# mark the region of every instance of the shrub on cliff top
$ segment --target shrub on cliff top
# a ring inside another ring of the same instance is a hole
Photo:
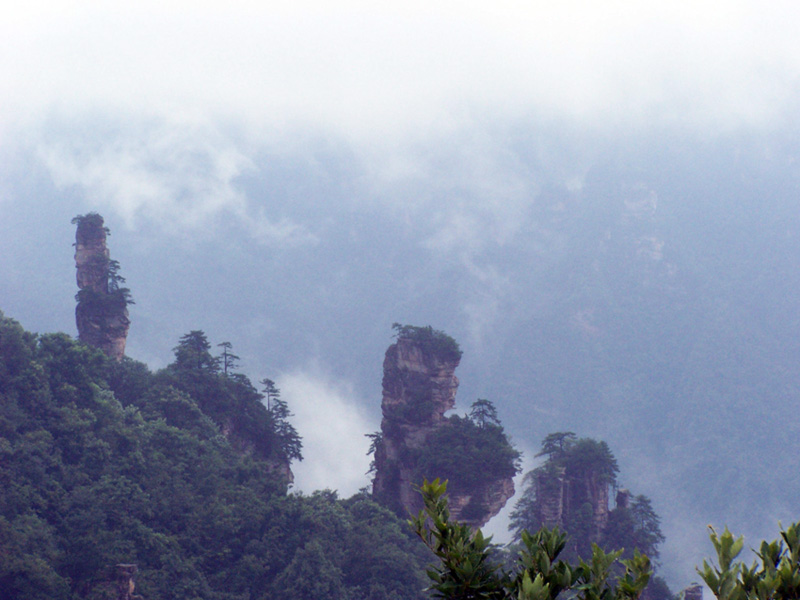
[[[396,322],[391,327],[396,331],[395,336],[398,340],[405,339],[410,340],[421,346],[423,350],[436,355],[444,360],[453,361],[459,361],[462,355],[459,345],[456,340],[442,331],[434,329],[429,325],[424,327],[409,325],[403,325]]]
[[[104,220],[102,216],[95,212],[90,212],[84,215],[76,215],[71,221],[71,223],[77,225],[80,232],[84,234],[95,232],[99,233],[102,228],[106,235],[110,235],[110,231],[108,227],[104,226]]]
[[[416,449],[416,480],[439,478],[450,481],[451,489],[463,493],[473,492],[500,479],[514,477],[520,470],[520,452],[514,448],[499,422],[480,422],[470,415],[462,417],[455,415],[449,417],[446,424],[434,431],[420,448]],[[482,402],[494,409],[491,402],[484,400]]]

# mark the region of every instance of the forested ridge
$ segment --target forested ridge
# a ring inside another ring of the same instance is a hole
[[[121,562],[137,564],[136,592],[145,598],[241,600],[253,598],[408,599],[423,597],[425,550],[412,540],[407,525],[364,493],[341,500],[334,491],[287,495],[287,473],[281,466],[301,456],[301,440],[288,421],[288,407],[274,396],[278,391],[273,384],[270,410],[247,377],[227,369],[210,353],[211,345],[199,330],[183,336],[175,350],[175,362],[153,374],[145,365],[128,358],[118,362],[64,334],[33,335],[10,318],[0,317],[0,584],[0,599],[36,599],[105,598],[109,567]],[[236,431],[236,436],[224,436],[222,424]]]
[[[0,314],[0,599],[116,599],[111,578],[115,565],[137,565],[136,598],[235,600],[258,599],[407,600],[431,597],[554,600],[560,591],[572,589],[584,600],[633,600],[643,592],[651,600],[671,597],[663,582],[652,578],[652,562],[638,553],[637,548],[656,558],[663,536],[649,498],[618,490],[617,507],[608,512],[608,498],[601,492],[614,484],[618,467],[607,444],[567,432],[552,433],[543,440],[540,466],[530,473],[512,518],[516,543],[501,549],[466,525],[450,521],[443,483],[421,485],[426,509],[410,523],[425,543],[414,540],[410,524],[364,491],[344,500],[331,490],[288,494],[291,461],[302,459],[302,439],[290,423],[291,413],[272,380],[264,378],[261,393],[236,368],[237,357],[225,341],[216,357],[203,331],[195,330],[179,339],[173,363],[156,373],[129,357],[119,361],[64,334],[34,335]],[[788,600],[800,597],[800,525],[783,528],[780,540],[762,543],[757,553],[761,563],[749,567],[735,560],[744,546],[741,538],[711,530],[718,563],[704,563],[698,574],[721,600]],[[491,402],[478,400],[469,415],[455,419],[483,429],[499,427]],[[556,479],[561,487],[558,528],[552,530],[552,492]]]
[[[143,598],[260,599],[264,598],[397,600],[427,597],[425,569],[432,556],[414,540],[403,511],[365,491],[345,500],[329,489],[309,495],[287,492],[292,484],[291,461],[302,460],[302,439],[291,423],[291,412],[272,379],[263,378],[261,392],[237,368],[239,358],[227,342],[218,343],[219,355],[200,329],[180,337],[171,364],[156,372],[127,357],[119,361],[64,334],[32,335],[11,318],[0,316],[0,483],[5,491],[0,498],[0,598],[108,599],[113,565],[137,564],[136,588]],[[499,468],[504,477],[515,474],[519,457],[504,434],[492,402],[481,398],[464,417],[455,416],[417,452],[417,478],[437,472],[469,490],[472,479],[486,477]],[[553,461],[571,455],[587,473],[602,472],[604,484],[610,484],[617,466],[605,443],[575,439],[574,434],[552,434],[542,445]],[[523,525],[534,530],[545,523],[524,512],[541,500],[525,493],[515,514],[518,541]],[[576,520],[564,517],[562,525],[573,539],[595,540]],[[656,555],[660,533],[646,549]],[[551,448],[558,435],[562,450]],[[547,462],[539,470],[553,469]]]
[[[465,524],[450,522],[443,484],[422,485],[426,513],[412,519],[413,528],[426,544],[419,544],[403,514],[365,490],[343,500],[332,490],[290,494],[292,461],[302,460],[302,439],[291,423],[291,411],[273,380],[264,377],[261,392],[237,368],[238,359],[228,341],[213,346],[202,331],[194,330],[179,338],[172,363],[157,372],[127,357],[119,361],[62,333],[35,335],[0,314],[0,599],[101,600],[114,597],[114,565],[136,565],[136,597],[223,600],[289,599],[376,600],[498,598],[556,599],[558,589],[596,590],[599,598],[666,600],[673,595],[653,571],[663,537],[650,499],[616,487],[617,463],[607,443],[560,431],[543,438],[540,465],[527,475],[511,521],[515,541],[506,548],[495,547]],[[456,487],[486,474],[494,460],[511,475],[518,470],[519,454],[504,435],[492,402],[480,398],[466,416],[449,416],[442,434],[433,436],[417,455],[420,481],[433,470],[453,479]],[[732,562],[743,545],[728,532],[712,535],[720,568],[705,564],[699,574],[722,600],[765,600],[799,597],[800,530],[795,524],[782,532],[784,542],[761,545],[762,570]],[[506,448],[507,455],[487,457],[480,453],[494,447]],[[544,552],[556,571],[539,573]],[[609,491],[616,491],[616,508],[609,509]],[[440,567],[429,568],[434,557],[442,561]],[[540,574],[553,578],[548,589]],[[500,437],[487,446],[486,435]],[[374,451],[381,435],[372,434]]]

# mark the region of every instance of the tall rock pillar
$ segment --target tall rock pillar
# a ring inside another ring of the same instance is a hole
[[[492,437],[489,426],[485,431],[459,417],[454,420],[444,414],[454,407],[459,382],[454,373],[462,354],[455,340],[431,327],[397,326],[397,341],[387,349],[383,366],[383,386],[381,431],[374,444],[375,451],[373,493],[377,500],[402,515],[418,512],[423,506],[418,488],[423,478],[432,479],[439,477],[449,480],[448,493],[452,518],[475,527],[482,526],[503,507],[514,492],[513,477],[515,467],[511,457],[505,467],[487,469],[483,462],[477,463],[475,459],[483,442],[499,445],[499,449],[513,452],[498,423],[494,430],[500,433]],[[452,445],[432,447],[430,442],[441,439],[442,434],[460,436],[451,439]],[[465,422],[476,437],[463,438]],[[434,454],[444,458],[435,467],[429,463]],[[475,477],[475,469],[485,471]],[[421,466],[427,462],[424,472]]]
[[[76,318],[79,339],[87,344],[100,349],[110,357],[118,361],[123,358],[130,321],[128,317],[129,289],[119,287],[119,283],[125,280],[117,274],[118,263],[110,260],[110,254],[106,244],[108,230],[104,225],[103,217],[96,213],[90,213],[76,217],[73,221],[77,225],[75,249],[76,278],[79,291],[77,295]]]
[[[454,373],[461,357],[437,352],[412,339],[401,337],[386,352],[384,363],[382,410],[382,442],[375,456],[376,473],[373,488],[376,497],[399,512],[421,508],[420,494],[414,488],[421,483],[413,480],[416,464],[410,459],[414,449],[421,447],[431,432],[445,423],[444,413],[454,407],[455,397],[459,382]]]

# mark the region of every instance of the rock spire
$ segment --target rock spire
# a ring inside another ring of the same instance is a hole
[[[108,230],[104,225],[104,218],[95,212],[73,218],[73,223],[77,225],[75,248],[76,278],[79,291],[76,296],[76,323],[80,340],[89,345],[98,348],[115,360],[120,361],[124,355],[127,335],[130,323],[127,306],[131,302],[128,289],[119,286],[125,281],[118,273],[119,263],[110,259],[110,254],[106,244]]]
[[[454,518],[473,526],[482,526],[503,507],[514,492],[513,480],[507,473],[478,477],[459,477],[457,472],[474,471],[476,467],[461,451],[446,447],[433,450],[430,445],[442,432],[453,433],[467,419],[446,417],[445,413],[453,408],[459,382],[454,372],[460,361],[461,353],[456,342],[445,334],[429,327],[395,326],[398,331],[397,341],[387,349],[383,367],[382,425],[374,440],[375,453],[373,493],[377,500],[403,515],[421,510],[421,497],[417,490],[424,477],[450,479],[448,490],[451,513]],[[434,468],[422,466],[431,452],[452,453],[447,457],[456,463],[456,473],[440,473]]]

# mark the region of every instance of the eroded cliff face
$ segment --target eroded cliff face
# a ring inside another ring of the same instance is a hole
[[[383,417],[381,425],[382,443],[377,450],[375,458],[376,475],[373,486],[374,495],[396,510],[406,509],[415,512],[422,507],[414,487],[420,483],[413,481],[416,465],[409,460],[413,450],[421,447],[431,431],[445,423],[444,413],[454,407],[458,381],[454,373],[460,359],[445,359],[434,352],[424,350],[421,345],[411,340],[401,338],[387,349],[384,362],[382,409]]]
[[[502,478],[480,487],[471,489],[471,493],[450,493],[450,511],[452,516],[460,522],[465,523],[474,528],[483,527],[489,520],[500,512],[510,498],[514,496],[515,488],[513,478]]]
[[[90,214],[76,218],[77,225],[75,249],[76,275],[77,284],[80,290],[77,296],[76,323],[80,341],[100,349],[112,358],[118,361],[123,358],[130,321],[128,317],[126,290],[121,290],[116,287],[116,281],[110,274],[115,275],[111,269],[112,263],[106,243],[107,232],[102,215]],[[109,280],[113,280],[111,288]]]
[[[596,541],[607,524],[609,515],[609,484],[600,481],[596,473],[590,472],[578,477],[570,477],[563,466],[553,470],[538,472],[534,480],[538,519],[543,524],[549,527],[565,528],[567,517],[588,503],[590,507],[594,526],[592,534]],[[627,506],[630,493],[624,489],[617,494],[617,506]]]
[[[453,408],[459,381],[454,372],[460,361],[459,355],[441,351],[412,339],[401,337],[386,352],[384,363],[382,407],[381,441],[375,451],[375,477],[372,490],[377,499],[401,514],[418,512],[422,507],[421,497],[417,490],[420,483],[416,458],[433,432],[450,424],[445,413]],[[484,485],[459,489],[451,484],[448,490],[451,514],[454,518],[478,528],[499,512],[514,492],[513,478],[499,478]]]

